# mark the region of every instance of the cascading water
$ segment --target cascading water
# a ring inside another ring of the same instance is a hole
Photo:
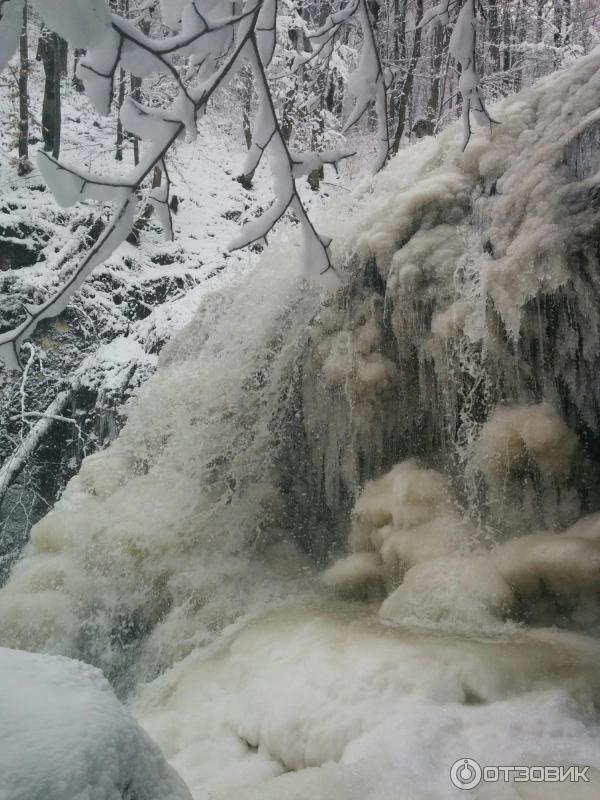
[[[103,667],[198,798],[445,798],[454,796],[448,773],[454,760],[471,757],[483,764],[589,764],[590,784],[480,783],[473,798],[597,797],[600,786],[598,632],[600,617],[600,413],[596,377],[600,356],[600,297],[597,190],[600,54],[596,53],[500,106],[501,127],[477,135],[463,154],[454,128],[401,154],[329,220],[346,281],[337,293],[322,297],[288,268],[294,245],[281,240],[239,285],[207,298],[194,321],[162,354],[160,368],[133,407],[123,435],[107,450],[87,460],[53,511],[33,529],[30,547],[0,594],[0,641],[7,645],[80,657]]]

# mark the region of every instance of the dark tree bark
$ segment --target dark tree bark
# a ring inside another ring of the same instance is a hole
[[[554,5],[553,9],[554,17],[554,35],[553,35],[555,51],[554,58],[554,63],[555,69],[559,69],[562,58],[562,48],[566,42],[567,36],[566,32],[563,39],[563,34],[569,22],[567,21],[565,26],[565,16],[567,15],[566,2],[563,0],[554,0]]]
[[[19,159],[18,170],[18,175],[27,175],[31,170],[28,156],[29,118],[28,83],[29,62],[28,57],[28,10],[26,2],[23,9],[23,25],[20,38],[20,60],[18,84],[19,88],[19,115],[18,148]]]
[[[541,43],[543,39],[544,35],[544,8],[546,0],[537,0],[537,8],[536,31],[536,42]]]
[[[503,11],[503,37],[502,60],[502,69],[505,74],[509,73],[512,65],[512,30],[510,10],[507,6]],[[505,88],[508,90],[508,86]]]
[[[432,50],[432,71],[430,95],[429,96],[427,114],[427,120],[435,124],[438,120],[440,115],[442,77],[441,72],[443,57],[447,44],[446,29],[439,25],[437,25],[433,33]]]
[[[488,26],[489,48],[489,71],[493,74],[497,73],[500,69],[501,53],[501,19],[498,6],[498,0],[488,0]]]
[[[124,136],[123,127],[120,116],[120,110],[123,104],[125,97],[125,73],[123,69],[120,69],[118,74],[119,76],[118,82],[117,101],[118,110],[117,115],[116,147],[115,158],[118,162],[123,160],[123,142]]]
[[[290,87],[285,96],[282,104],[281,125],[281,130],[285,143],[288,144],[294,128],[294,115],[296,107],[296,96],[300,87],[300,79],[297,74],[290,82]],[[303,51],[303,38],[301,29],[292,28],[288,31],[288,35],[293,46],[297,52]],[[288,65],[291,66],[292,60],[291,58]]]
[[[117,122],[115,159],[122,162],[123,158],[124,131],[120,116],[120,112],[125,98],[125,93],[126,73],[121,67],[117,72],[118,78],[117,99]],[[110,5],[123,16],[129,18],[129,0],[111,0]]]
[[[244,137],[248,151],[251,147],[252,143],[251,116],[252,112],[253,84],[251,70],[247,66],[242,72],[240,76],[241,80],[242,102],[243,128]]]
[[[525,0],[519,0],[516,11],[514,27],[515,32],[513,42],[513,48],[516,43],[524,40],[527,31],[528,11],[525,7]],[[519,91],[524,83],[524,61],[522,58],[519,67],[514,76],[514,91]]]
[[[419,26],[415,31],[411,56],[406,66],[406,75],[405,79],[400,87],[400,97],[398,109],[398,119],[396,128],[390,150],[391,155],[397,154],[403,134],[405,130],[410,106],[412,99],[415,70],[421,54],[421,46],[422,30]],[[415,19],[420,20],[423,14],[423,0],[416,0],[415,7]]]
[[[45,82],[42,115],[42,133],[44,144],[44,149],[51,152],[54,158],[58,158],[60,152],[61,134],[61,81],[62,69],[66,61],[65,52],[65,44],[59,36],[44,28],[41,33],[38,48],[38,59],[42,61],[45,73]]]
[[[74,54],[73,71],[72,84],[75,89],[78,93],[84,93],[84,86],[83,82],[77,75],[77,68],[80,60],[85,54],[85,50],[79,49],[75,49]]]
[[[135,76],[131,75],[131,95],[134,100],[141,101],[141,95],[142,79]],[[139,140],[137,137],[132,135],[133,147],[134,163],[137,167],[139,163]]]

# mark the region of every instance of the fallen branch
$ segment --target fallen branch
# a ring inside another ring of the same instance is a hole
[[[65,408],[72,398],[76,387],[72,387],[59,393],[45,411],[42,418],[35,424],[14,452],[0,467],[0,505],[9,488],[49,432],[55,422],[63,420],[62,413]]]

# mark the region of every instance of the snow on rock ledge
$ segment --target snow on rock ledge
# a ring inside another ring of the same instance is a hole
[[[166,762],[159,749],[141,729],[117,699],[100,671],[84,663],[64,658],[0,648],[0,800],[150,800],[192,800],[183,782]]]

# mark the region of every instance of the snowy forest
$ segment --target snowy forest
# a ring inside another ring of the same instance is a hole
[[[599,798],[600,790],[600,2],[587,0],[0,0],[0,800],[398,800]]]

